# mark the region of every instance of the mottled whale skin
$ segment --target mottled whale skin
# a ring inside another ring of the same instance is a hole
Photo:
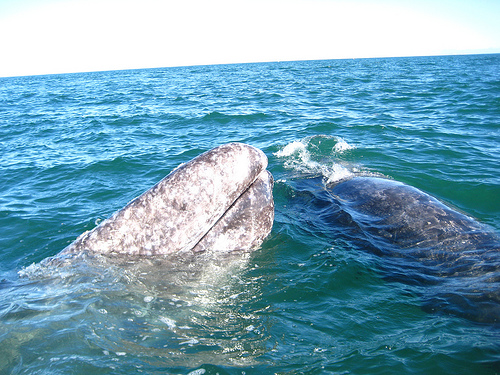
[[[299,180],[294,182],[297,197],[301,197],[313,215],[308,213],[308,219],[324,233],[332,238],[347,237],[362,248],[381,256],[384,273],[389,279],[420,286],[425,311],[441,311],[464,317],[477,322],[500,324],[500,238],[495,231],[472,218],[447,206],[435,198],[413,187],[397,181],[383,178],[357,176],[340,182],[325,184],[322,177]]]
[[[333,196],[338,199],[343,208],[365,232],[370,237],[375,241],[384,241],[390,245],[391,253],[395,251],[410,253],[414,256],[437,261],[444,261],[463,256],[463,251],[486,253],[496,253],[499,249],[488,245],[497,244],[498,237],[490,230],[472,218],[454,210],[427,194],[416,188],[397,181],[382,178],[368,177],[356,177],[335,185],[331,185],[327,188]]]
[[[392,270],[397,269],[399,279],[424,284],[427,289],[425,297],[426,309],[449,312],[479,322],[500,323],[500,240],[497,233],[470,217],[452,209],[431,196],[415,188],[399,182],[387,179],[370,177],[357,177],[326,188],[342,208],[344,219],[352,220],[351,224],[363,231],[367,239],[378,249],[384,249],[381,254],[391,257]]]
[[[164,255],[192,250],[196,252],[208,250],[226,251],[237,250],[249,250],[260,245],[271,230],[274,218],[274,204],[272,195],[273,179],[267,169],[267,158],[261,150],[242,143],[229,143],[215,148],[202,154],[176,169],[150,189],[129,203],[95,228],[82,234],[71,244],[63,250],[62,254],[74,253],[83,251],[104,254],[125,254],[138,256]]]

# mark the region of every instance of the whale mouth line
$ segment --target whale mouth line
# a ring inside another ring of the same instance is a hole
[[[274,182],[273,178],[271,173],[265,169],[260,172],[260,173],[255,179],[234,201],[229,207],[224,214],[220,216],[210,229],[206,231],[204,235],[190,251],[196,252],[209,250],[206,248],[202,248],[203,241],[209,236],[213,229],[216,231],[218,225],[224,225],[223,222],[225,217],[227,213],[233,210],[238,210],[238,205],[244,204],[244,200],[248,199],[247,195],[249,195],[252,191],[252,189],[257,189],[256,184],[267,184],[271,187],[269,193],[272,201],[272,189]],[[246,251],[250,249],[244,248],[235,248],[231,249],[231,252]],[[227,251],[227,249],[221,249],[213,248],[210,250],[221,251]],[[274,208],[274,204],[272,204],[272,208]],[[252,248],[258,246],[250,246]],[[271,222],[274,220],[272,218]],[[268,182],[265,180],[268,179]]]

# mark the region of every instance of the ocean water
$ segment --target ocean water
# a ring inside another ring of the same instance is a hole
[[[9,374],[372,374],[403,373],[428,374],[459,373],[492,374],[500,372],[500,329],[498,321],[476,321],[461,313],[461,304],[453,311],[426,306],[426,294],[441,286],[388,274],[388,260],[366,245],[362,233],[353,234],[338,225],[330,229],[318,225],[317,205],[306,182],[316,179],[333,182],[356,174],[385,177],[419,188],[457,210],[473,217],[497,234],[500,230],[500,55],[451,56],[291,62],[187,67],[7,78],[0,78],[0,374]],[[276,216],[272,233],[260,248],[251,253],[222,257],[206,253],[193,258],[111,260],[83,255],[71,260],[45,261],[169,173],[172,169],[211,148],[235,140],[261,148],[269,158],[269,168],[275,179]],[[498,294],[498,264],[491,264],[491,278]],[[405,274],[404,258],[397,266],[400,276]],[[460,300],[459,284],[452,298]]]

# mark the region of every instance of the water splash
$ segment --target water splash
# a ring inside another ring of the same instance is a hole
[[[20,330],[20,325],[29,324],[35,333],[12,342],[13,354],[7,353],[9,362],[14,361],[28,341],[32,345],[41,345],[45,337],[63,329],[76,329],[87,337],[86,342],[108,354],[102,358],[103,366],[114,359],[125,357],[132,361],[136,358],[154,358],[163,365],[198,366],[208,362],[221,365],[229,361],[236,365],[251,365],[266,349],[266,343],[269,338],[264,320],[259,313],[260,305],[252,309],[247,306],[260,300],[260,283],[246,274],[250,253],[245,252],[217,257],[217,251],[199,254],[182,254],[168,257],[142,258],[93,256],[53,257],[24,268],[18,272],[18,283],[8,290],[11,300],[17,302],[3,312],[3,319],[10,322],[9,336]],[[71,326],[68,316],[85,323],[75,328]],[[74,351],[85,352],[85,348],[75,346]],[[58,365],[69,366],[62,361]],[[41,359],[36,365],[44,364]]]
[[[311,136],[298,141],[296,140],[288,144],[282,149],[274,153],[274,156],[284,160],[283,164],[286,169],[291,170],[299,174],[305,174],[322,175],[328,183],[339,181],[353,177],[357,170],[356,166],[351,166],[339,159],[339,156],[350,150],[355,149],[355,146],[351,145],[341,138],[324,135]]]
[[[339,154],[343,153],[346,151],[351,150],[355,148],[355,146],[348,144],[345,140],[341,138],[337,138],[337,142],[334,147],[334,151]]]

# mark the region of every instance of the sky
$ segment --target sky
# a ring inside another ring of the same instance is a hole
[[[500,53],[500,0],[175,0],[0,0],[0,77],[46,74],[161,67],[256,62],[380,57],[461,54],[476,53]]]

